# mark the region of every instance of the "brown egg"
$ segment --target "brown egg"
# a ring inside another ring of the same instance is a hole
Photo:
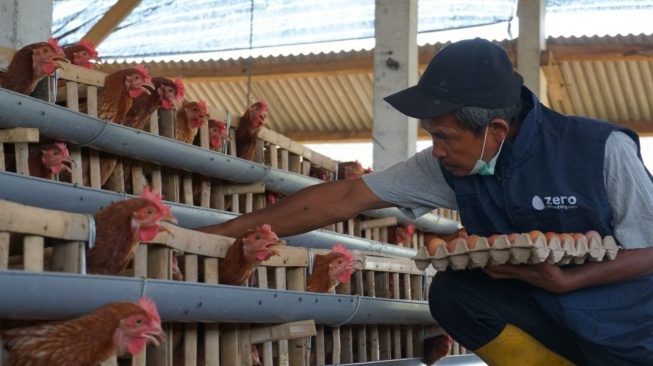
[[[491,247],[493,245],[496,240],[497,240],[500,235],[501,234],[494,234],[488,237],[487,238],[488,243]]]
[[[593,230],[591,230],[587,232],[586,231],[585,235],[589,243],[593,238],[594,238],[598,239],[600,243],[602,240],[601,236],[597,231]]]
[[[508,241],[511,243],[513,243],[519,238],[520,234],[518,233],[507,234]]]
[[[554,232],[546,232],[544,235],[547,243],[551,241],[554,237],[558,237],[558,234]]]
[[[568,233],[561,233],[560,235],[559,233],[559,238],[561,242],[561,243],[568,239],[573,239],[572,235]]]
[[[475,249],[478,241],[480,238],[480,236],[476,235],[470,235],[467,239],[467,244],[469,249]]]
[[[427,249],[429,253],[429,255],[433,256],[435,254],[437,246],[440,245],[445,245],[446,247],[447,242],[442,239],[438,238],[434,238],[429,241],[427,245]]]
[[[582,233],[573,233],[572,235],[571,233],[573,240],[577,242],[578,240],[582,238],[586,238],[584,234]]]
[[[544,236],[544,233],[538,230],[533,230],[528,233],[528,234],[532,242],[535,242],[540,236]]]
[[[455,238],[447,243],[446,246],[446,247],[449,252],[449,253],[453,253],[455,250],[459,242],[463,242],[466,240],[463,238]]]

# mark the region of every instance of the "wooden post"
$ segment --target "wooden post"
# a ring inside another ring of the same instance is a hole
[[[208,176],[200,175],[200,207],[209,207],[210,203],[211,195],[211,180]],[[208,123],[202,125],[199,130],[199,136],[200,146],[206,149],[210,149],[209,136],[209,132]]]
[[[83,185],[82,165],[83,166],[81,150],[79,147],[69,147],[70,158],[77,163],[72,168],[72,172],[71,176],[72,184]],[[78,82],[66,81],[66,107],[76,112],[79,112],[78,91]]]
[[[325,337],[325,331],[324,326],[321,325],[316,328],[317,333],[315,337],[315,348],[313,351],[315,355],[315,361],[317,365],[325,365],[326,363]]]
[[[180,192],[179,175],[175,168],[162,167],[161,173],[162,175],[162,192],[165,200],[173,202],[180,202]],[[160,114],[160,135],[174,139],[175,135],[176,114],[171,111],[165,111]]]
[[[391,358],[394,359],[398,359],[402,358],[402,349],[401,326],[399,325],[393,325],[392,328],[393,332],[393,336],[392,340],[393,344],[393,352]]]
[[[8,269],[9,260],[10,232],[0,232],[0,270],[4,270]]]
[[[147,278],[148,248],[148,244],[140,244],[136,246],[136,251],[133,262],[134,272],[135,277],[143,278]],[[148,348],[146,347],[143,351],[136,355],[133,355],[131,359],[131,366],[145,366],[147,363],[147,358]]]
[[[148,259],[147,268],[148,278],[170,280],[172,271],[171,264],[171,249],[162,246],[154,245],[149,245],[148,250]],[[170,327],[163,327],[166,334],[166,341],[162,343],[159,347],[148,347],[147,366],[172,366],[172,355],[173,339]]]
[[[204,344],[205,354],[205,365],[218,365],[220,358],[220,328],[218,323],[207,323],[205,326],[205,340]],[[204,258],[204,281],[208,284],[218,284],[218,258]]]
[[[280,340],[278,343],[278,366],[290,366],[289,359],[289,349],[287,340]],[[275,288],[282,290],[286,290],[286,269],[283,267],[275,268]]]
[[[238,332],[239,328],[239,324],[229,324],[224,326],[224,332],[221,338],[221,343],[220,345],[221,349],[220,356],[221,354],[221,359],[220,365],[229,365],[240,366],[242,365],[241,354],[239,351],[239,336]]]
[[[16,169],[16,173],[29,176],[29,167],[28,163],[29,153],[28,143],[24,142],[16,142],[14,145],[15,151]]]
[[[23,239],[23,246],[24,250],[23,265],[25,271],[29,271],[42,272],[44,269],[44,238],[40,236],[30,235],[26,235]]]
[[[77,273],[81,273],[81,268],[80,268],[82,249],[86,244],[83,242],[76,241],[72,242],[68,242],[54,245],[53,249],[52,264],[52,270],[58,272]]]
[[[162,178],[161,169],[160,165],[150,164],[151,174],[151,187],[162,191]],[[163,111],[160,107],[157,111],[150,116],[149,125],[149,132],[156,135],[159,135],[159,123],[160,119],[159,116],[163,113],[159,113],[159,111]]]
[[[392,344],[391,327],[386,325],[384,326],[377,326],[381,329],[378,329],[379,343],[379,360],[388,360],[392,359]]]
[[[301,338],[288,341],[289,357],[290,364],[294,366],[301,366],[308,365],[309,361],[308,359],[310,355],[309,348],[310,344],[308,338]],[[306,281],[304,267],[300,268],[289,268],[286,270],[287,280],[287,289],[293,291],[306,291]]]
[[[263,343],[262,351],[260,355],[260,358],[263,365],[273,365],[273,349],[272,342],[268,341]],[[257,268],[258,286],[260,288],[268,288],[268,283],[267,268],[264,266],[260,266]],[[252,342],[253,344],[259,343],[258,341],[254,340]]]
[[[99,152],[94,149],[88,149],[89,153],[89,173],[90,187],[100,189],[101,187],[101,176],[100,169]],[[87,114],[92,117],[97,117],[97,87],[88,85],[86,89],[87,93]],[[80,170],[83,165],[81,160],[75,162],[80,166]]]
[[[184,336],[184,355],[185,365],[194,365],[198,362],[197,355],[198,346],[197,344],[198,334],[197,323],[185,323]],[[198,282],[198,256],[194,254],[188,254],[188,253],[183,256],[184,260],[184,278],[186,282]],[[175,254],[171,253],[169,254],[173,255]]]

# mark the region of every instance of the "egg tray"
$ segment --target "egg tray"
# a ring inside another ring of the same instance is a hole
[[[568,238],[562,241],[556,236],[552,237],[548,243],[543,235],[538,236],[534,242],[527,233],[519,235],[512,244],[506,235],[500,235],[491,246],[485,237],[480,237],[477,241],[474,249],[469,249],[467,240],[458,240],[454,250],[450,253],[444,245],[438,245],[432,257],[425,246],[420,247],[416,255],[413,259],[418,269],[425,270],[430,264],[437,270],[443,271],[449,268],[456,270],[482,268],[488,265],[515,264],[537,264],[545,262],[559,265],[580,264],[589,261],[615,260],[619,248],[612,236],[607,236],[602,239],[594,237],[589,240],[583,236],[577,239]]]

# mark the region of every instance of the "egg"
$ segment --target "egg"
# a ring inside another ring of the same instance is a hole
[[[438,238],[433,238],[428,242],[427,247],[428,254],[432,256],[435,255],[436,250],[437,246],[441,245],[445,245],[446,247],[447,242],[442,239]]]
[[[469,249],[475,249],[478,241],[480,238],[480,236],[476,235],[470,235],[467,239],[467,244]]]
[[[493,245],[496,240],[497,240],[500,235],[501,234],[494,234],[488,237],[487,238],[488,243],[491,247]]]
[[[465,242],[465,240],[466,239],[458,237],[460,238],[456,238],[450,241],[446,244],[446,249],[447,249],[449,253],[453,253],[460,242]]]
[[[544,235],[547,243],[551,241],[553,238],[558,237],[558,234],[554,232],[546,232]]]
[[[532,242],[535,242],[540,236],[544,236],[544,233],[538,230],[533,230],[528,233],[528,234]]]
[[[586,231],[585,235],[589,243],[593,238],[596,238],[600,243],[602,240],[601,236],[597,231],[593,230],[591,230],[587,232]]]

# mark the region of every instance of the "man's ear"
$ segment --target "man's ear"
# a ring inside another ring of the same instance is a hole
[[[510,128],[508,121],[502,118],[494,118],[490,123],[490,128],[489,133],[498,141],[502,141],[506,139]]]

